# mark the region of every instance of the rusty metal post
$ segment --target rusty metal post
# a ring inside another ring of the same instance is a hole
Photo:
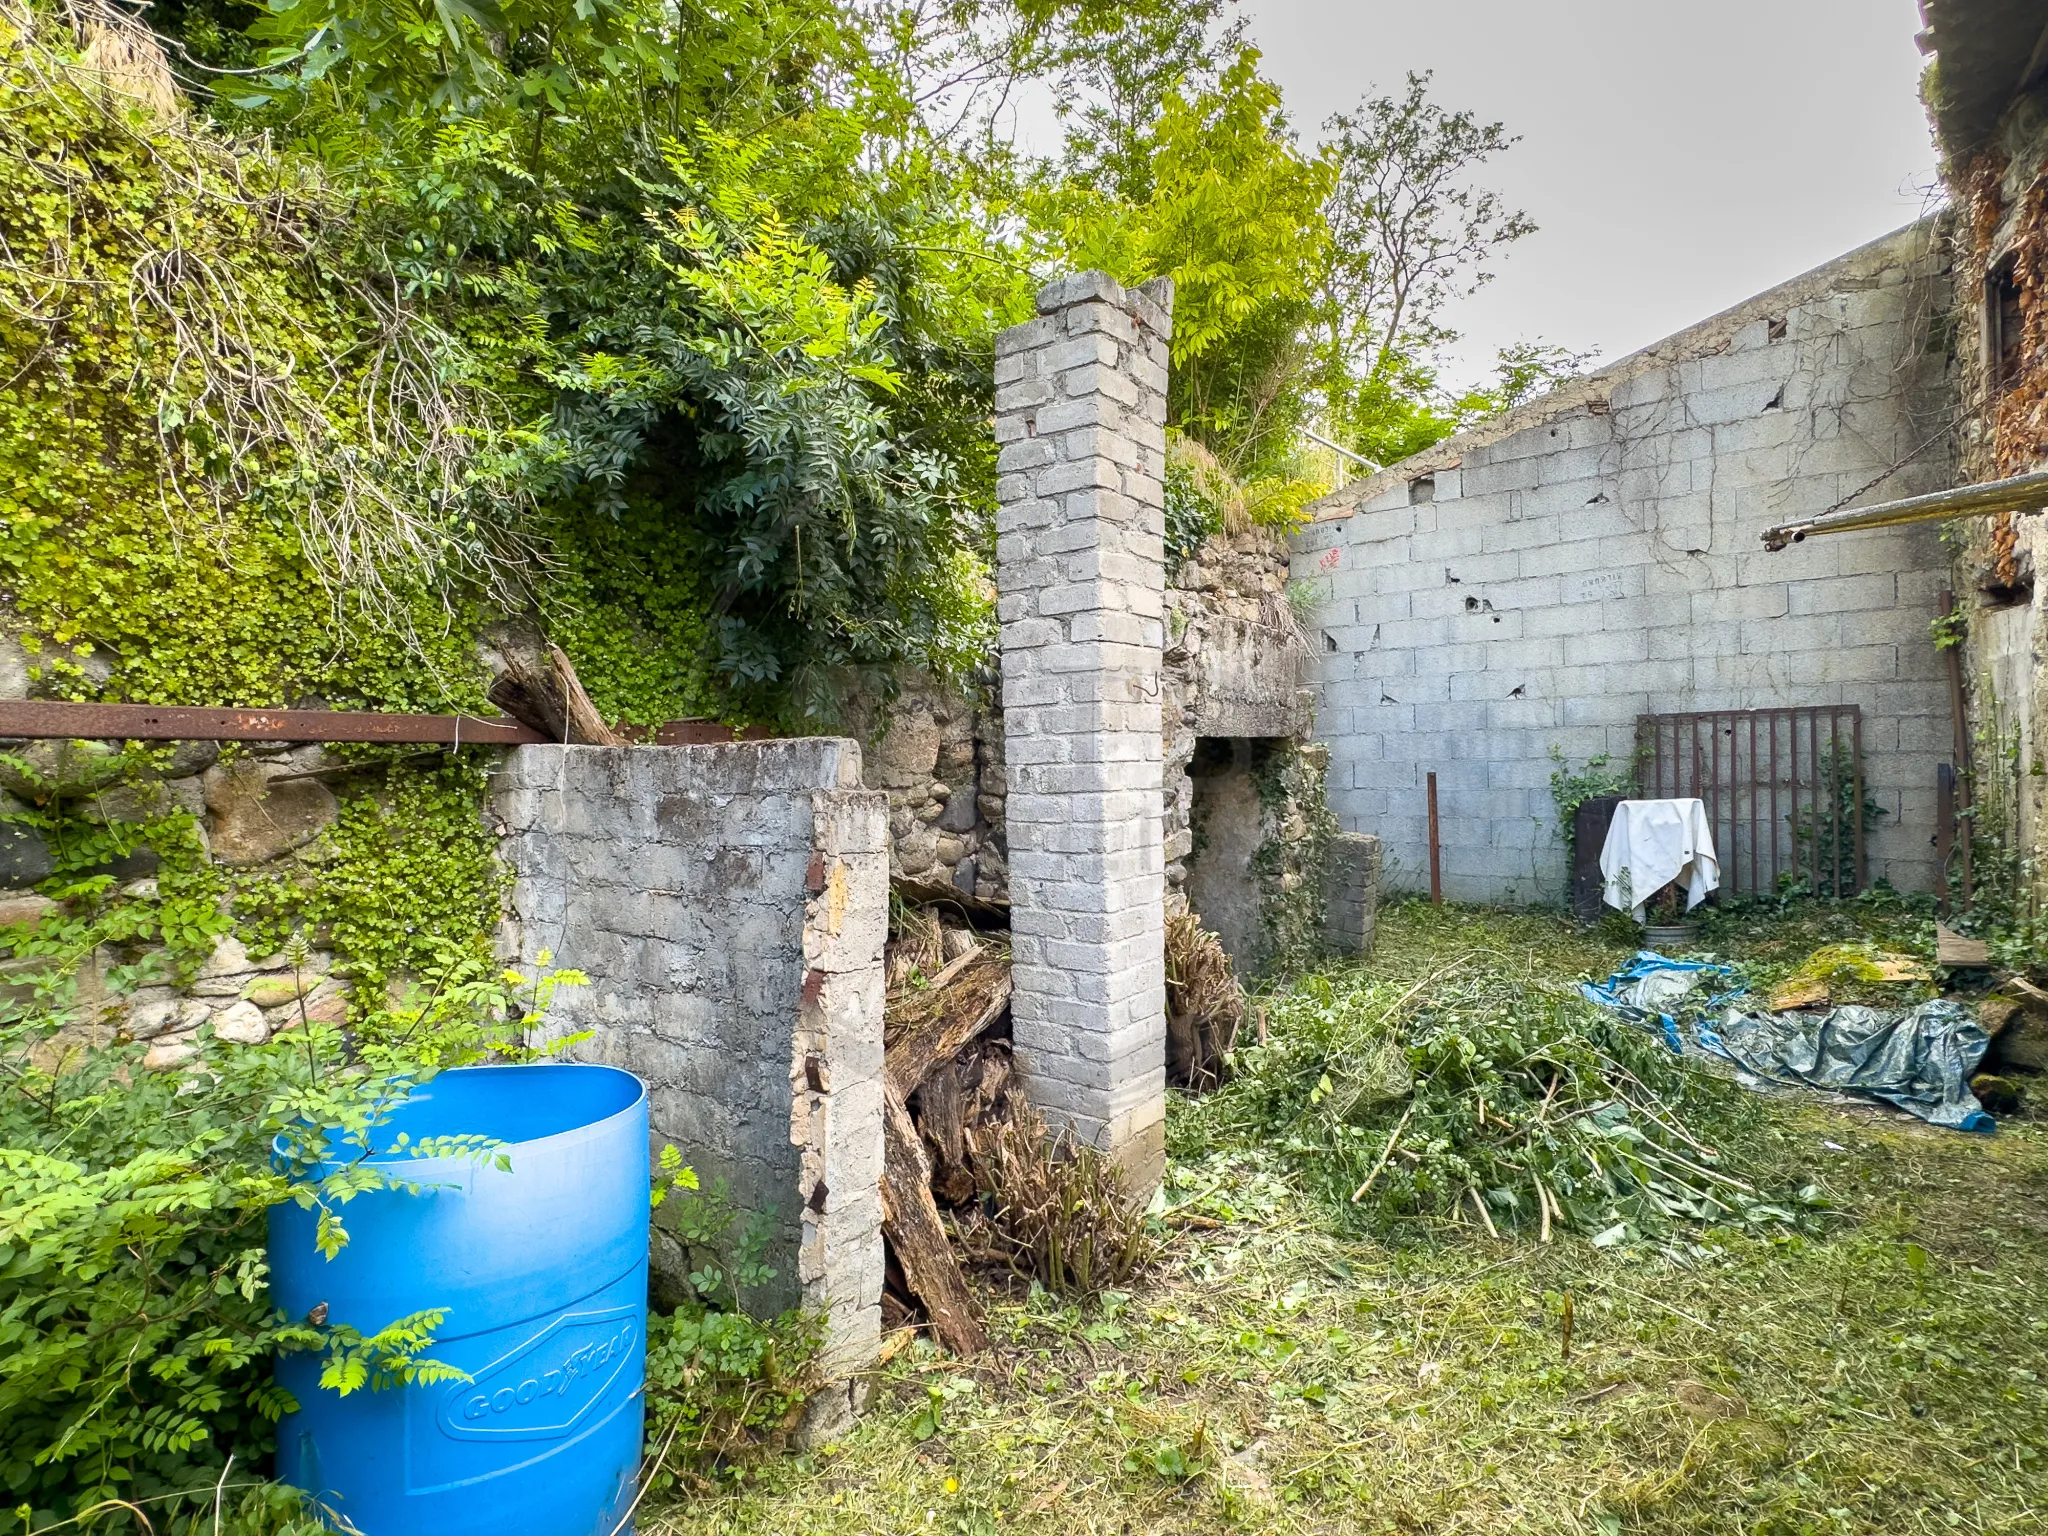
[[[1862,752],[1862,723],[1860,708],[1852,715],[1852,745],[1854,780],[1854,879],[1856,892],[1860,893],[1865,886],[1867,875],[1864,816],[1864,786]]]
[[[1936,770],[1937,784],[1935,845],[1939,883],[1938,908],[1945,915],[1950,912],[1952,904],[1949,898],[1949,867],[1954,851],[1956,774],[1952,764],[1938,763]]]
[[[1427,774],[1428,845],[1430,876],[1430,893],[1432,903],[1441,904],[1442,898],[1440,856],[1437,774],[1432,771]]]

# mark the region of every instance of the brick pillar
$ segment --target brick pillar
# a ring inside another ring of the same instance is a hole
[[[1172,286],[1164,280],[1129,291],[1098,271],[1052,283],[1037,296],[1038,316],[998,338],[995,371],[999,469],[998,560],[1015,988],[1012,1006],[1016,1059],[1045,1118],[1112,1153],[1141,1200],[1155,1187],[1164,1167],[1165,995],[1164,991],[1161,676],[1164,579],[1164,432]]]

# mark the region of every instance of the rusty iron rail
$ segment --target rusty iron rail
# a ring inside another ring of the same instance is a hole
[[[429,715],[393,712],[266,709],[109,704],[40,700],[0,700],[0,739],[191,740],[504,746],[547,743],[553,739],[515,720],[458,715]],[[666,746],[704,745],[770,739],[773,734],[761,726],[738,729],[702,719],[670,720],[656,730],[650,744]]]
[[[1861,707],[1841,705],[1643,715],[1637,720],[1640,792],[1651,798],[1699,798],[1706,806],[1722,871],[1722,890],[1734,895],[1770,895],[1787,875],[1826,896],[1846,896],[1861,890],[1867,882]]]
[[[456,715],[425,715],[391,712],[253,709],[85,703],[38,700],[0,700],[0,738],[350,742],[409,744],[515,745],[545,742],[545,736],[516,721]]]

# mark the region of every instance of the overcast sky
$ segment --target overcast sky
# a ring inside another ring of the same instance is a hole
[[[1502,122],[1523,140],[1483,177],[1529,211],[1541,230],[1510,249],[1493,282],[1451,318],[1465,336],[1453,365],[1461,383],[1485,374],[1499,345],[1538,337],[1614,359],[1908,222],[1926,207],[1936,159],[1916,90],[1922,60],[1911,40],[1920,24],[1914,0],[1548,0],[1239,0],[1306,142],[1330,113],[1349,108],[1371,87],[1395,91],[1407,70],[1435,71],[1434,99]]]

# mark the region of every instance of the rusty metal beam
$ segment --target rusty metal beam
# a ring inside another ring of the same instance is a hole
[[[1766,549],[1775,552],[1813,535],[2008,512],[2037,512],[2048,506],[2048,472],[2039,472],[1996,481],[1967,485],[1945,491],[1859,508],[1853,508],[1765,529],[1761,536]]]
[[[355,711],[236,709],[17,700],[0,702],[0,738],[350,742],[406,744],[518,745],[545,742],[545,736],[515,721],[461,716]]]

